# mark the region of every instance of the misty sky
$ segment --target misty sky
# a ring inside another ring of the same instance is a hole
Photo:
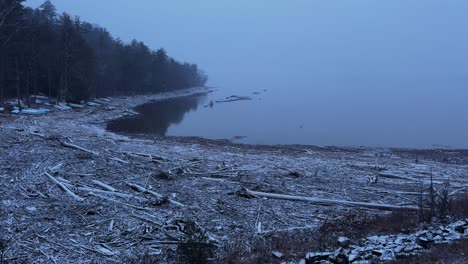
[[[280,1],[264,0],[200,0],[196,1],[120,0],[54,0],[58,10],[78,15],[84,20],[106,27],[113,35],[127,42],[135,38],[144,42],[154,49],[164,47],[170,55],[177,59],[196,63],[210,75],[210,84],[235,91],[271,90],[278,95],[270,104],[279,104],[278,100],[296,100],[298,106],[291,112],[302,112],[313,100],[315,107],[323,109],[333,101],[332,111],[346,120],[361,119],[363,123],[383,119],[381,126],[413,126],[433,132],[432,138],[444,133],[444,129],[455,133],[444,137],[456,138],[458,143],[468,132],[468,125],[464,120],[468,111],[468,0],[384,0],[322,1],[308,0]],[[418,130],[406,140],[410,142],[424,136]],[[28,0],[29,5],[36,7],[42,0]],[[356,109],[351,116],[349,109]],[[375,143],[382,139],[375,138]]]

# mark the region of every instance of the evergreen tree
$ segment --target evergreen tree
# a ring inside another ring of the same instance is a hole
[[[50,0],[45,1],[38,9],[23,8],[23,0],[0,0],[0,104],[4,104],[4,97],[17,97],[19,106],[22,100],[29,104],[31,96],[40,93],[55,97],[57,101],[78,102],[97,96],[125,95],[160,92],[204,85],[208,76],[199,70],[197,64],[181,63],[168,56],[164,49],[153,51],[142,42],[135,40],[127,44],[118,39],[114,39],[106,29],[84,22],[65,13],[58,17],[55,7]]]

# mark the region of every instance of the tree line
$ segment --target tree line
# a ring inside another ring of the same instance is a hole
[[[0,0],[0,105],[5,105],[5,98],[18,98],[18,103],[24,102],[29,105],[31,96],[41,94],[56,98],[56,102],[78,102],[95,97],[154,93],[204,85],[207,81],[207,75],[200,70],[196,64],[182,63],[168,56],[164,49],[152,50],[142,42],[135,40],[128,44],[114,38],[105,28],[81,21],[79,17],[73,17],[66,13],[57,14],[55,6],[48,0],[36,9],[23,6],[24,0]]]

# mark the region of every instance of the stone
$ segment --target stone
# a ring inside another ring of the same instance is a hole
[[[433,239],[435,242],[439,242],[443,240],[441,236],[440,235],[436,235]]]
[[[346,248],[348,248],[351,242],[349,238],[345,237],[339,237],[338,239],[338,243],[341,247]]]
[[[391,250],[385,250],[381,256],[380,259],[383,261],[392,261],[395,257],[395,255],[393,251]]]
[[[312,264],[319,263],[323,260],[328,260],[329,258],[333,253],[334,252],[321,252],[317,253],[310,253],[306,254],[306,260],[305,258],[306,264]]]
[[[402,246],[397,246],[394,250],[394,252],[398,254],[399,253],[403,252],[404,251],[404,247]]]
[[[350,262],[352,262],[356,260],[360,257],[360,253],[358,252],[352,251],[348,256],[349,263]]]
[[[423,247],[425,248],[429,248],[427,247],[435,241],[431,239],[429,239],[426,237],[419,237],[417,240],[417,244],[418,244]]]
[[[395,239],[394,243],[398,245],[400,245],[407,241],[408,239],[408,237],[406,236],[399,236]]]
[[[272,251],[273,256],[279,259],[281,259],[284,255],[284,254],[278,251]]]

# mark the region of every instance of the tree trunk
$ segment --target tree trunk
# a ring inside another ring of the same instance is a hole
[[[31,107],[30,102],[30,78],[31,74],[30,72],[30,68],[29,65],[26,71],[26,75],[25,77],[26,83],[25,91],[26,99],[26,103],[29,109]]]
[[[15,57],[15,61],[16,75],[16,89],[18,105],[19,109],[22,110],[21,96],[20,81],[20,75],[19,62],[18,57]]]
[[[5,63],[5,59],[3,54],[1,54],[0,58],[0,106],[3,106],[4,104],[4,98],[5,74],[6,68]]]
[[[52,93],[51,78],[51,67],[49,62],[48,69],[48,83],[49,97],[49,101],[50,103],[50,99],[52,98]]]

